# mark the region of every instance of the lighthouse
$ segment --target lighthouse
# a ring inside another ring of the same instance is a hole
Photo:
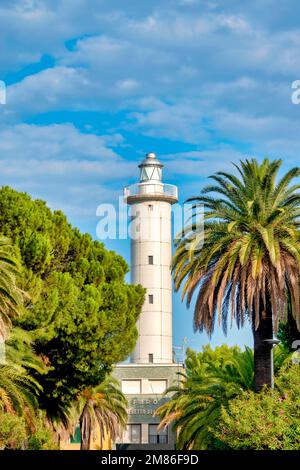
[[[146,289],[145,299],[140,316],[137,322],[138,337],[136,345],[129,362],[117,365],[114,370],[115,377],[120,381],[122,391],[128,400],[128,423],[125,431],[116,444],[118,450],[132,449],[175,449],[175,433],[168,427],[158,431],[159,420],[154,410],[169,399],[163,393],[178,380],[178,373],[181,369],[181,365],[175,362],[173,356],[172,329],[172,282],[171,271],[172,249],[172,205],[178,201],[178,191],[176,185],[163,183],[163,165],[154,153],[148,153],[139,165],[139,179],[137,183],[124,187],[124,199],[130,207],[131,262],[131,283],[140,284]]]
[[[173,362],[172,343],[172,282],[170,269],[172,256],[171,204],[177,203],[178,197],[177,187],[170,184],[164,184],[162,180],[162,172],[163,164],[159,161],[154,153],[148,153],[139,166],[140,172],[140,178],[138,183],[125,188],[124,194],[127,204],[131,205],[131,212],[133,233],[131,239],[131,283],[140,284],[147,290],[145,300],[137,326],[138,330],[138,340],[130,361],[137,364],[153,363],[169,364]]]

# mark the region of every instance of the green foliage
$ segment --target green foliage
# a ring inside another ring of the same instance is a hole
[[[38,395],[41,391],[41,387],[38,381],[33,377],[34,373],[42,374],[46,373],[46,368],[41,359],[37,357],[32,348],[32,338],[29,332],[25,332],[19,328],[15,328],[10,331],[5,343],[5,354],[0,364],[0,410],[11,413],[16,413],[24,418],[26,422],[30,424],[34,416],[38,401],[37,399]]]
[[[48,426],[46,426],[45,418],[41,412],[35,419],[34,426],[34,431],[28,433],[26,447],[29,450],[59,450],[59,446],[57,437],[54,431]]]
[[[6,335],[6,329],[11,326],[12,320],[20,314],[22,302],[22,295],[20,290],[17,286],[16,279],[19,273],[19,267],[13,258],[12,253],[12,248],[8,239],[2,236],[0,238],[0,339],[2,340]]]
[[[296,322],[291,312],[288,313],[287,321],[285,322],[280,323],[279,327],[278,338],[279,339],[286,350],[292,352],[296,350],[292,348],[294,340],[295,341],[299,341],[300,339],[300,333],[297,328]]]
[[[246,391],[230,402],[227,408],[223,408],[217,429],[212,430],[219,443],[223,443],[226,448],[230,448],[236,450],[243,450],[247,449],[256,450],[299,450],[300,446],[300,404],[299,400],[300,388],[300,382],[299,365],[285,364],[276,380],[274,391],[266,388],[257,395],[251,391]]]
[[[15,324],[33,335],[35,352],[42,358],[48,369],[48,374],[42,374],[37,370],[31,370],[31,375],[43,386],[43,392],[39,398],[40,406],[46,409],[53,419],[63,417],[67,409],[78,394],[88,387],[98,385],[116,362],[121,361],[133,350],[137,337],[136,323],[144,298],[144,289],[140,286],[130,286],[123,281],[128,269],[126,262],[116,253],[107,251],[102,243],[92,240],[88,234],[82,234],[68,223],[64,215],[59,211],[52,212],[43,201],[33,200],[26,194],[15,191],[8,187],[2,187],[0,191],[0,226],[4,235],[10,237],[14,245],[15,254],[21,265],[20,287],[29,294],[25,299],[26,310]]]
[[[40,428],[35,432],[30,435],[28,439],[28,445],[27,449],[30,450],[59,450],[59,446],[52,431],[48,428]]]
[[[0,449],[20,449],[24,448],[26,439],[26,427],[24,419],[16,415],[7,413],[0,411]]]
[[[8,365],[25,374],[33,370],[43,374],[47,373],[47,368],[39,356],[37,356],[33,347],[33,342],[34,340],[32,332],[29,332],[17,327],[15,327],[10,330],[5,342],[5,363]]]
[[[59,448],[57,437],[51,428],[44,423],[46,423],[44,417],[40,414],[34,417],[30,428],[24,418],[13,413],[11,413],[0,411],[0,449],[47,450],[58,450]]]
[[[221,324],[226,334],[228,315],[236,320],[238,326],[243,326],[247,316],[257,329],[265,311],[272,315],[274,330],[276,334],[279,321],[284,319],[289,301],[299,330],[300,329],[299,278],[300,247],[299,232],[299,221],[300,185],[293,182],[300,174],[300,168],[290,169],[280,180],[276,182],[282,161],[265,159],[260,165],[255,158],[235,165],[239,176],[221,171],[212,176],[213,184],[204,188],[199,196],[191,199],[195,204],[201,203],[205,206],[204,228],[193,219],[191,225],[185,228],[182,238],[178,242],[173,264],[176,290],[183,284],[183,296],[187,298],[188,306],[197,291],[197,296],[194,313],[194,326],[196,330],[212,332],[216,321]]]
[[[213,350],[208,346],[204,347],[202,352],[198,353],[187,349],[187,357],[185,363],[185,371],[181,375],[181,382],[179,386],[172,387],[166,392],[171,395],[170,401],[158,408],[156,414],[162,418],[160,428],[172,424],[177,433],[177,449],[194,449],[200,450],[210,448],[215,445],[216,439],[210,430],[216,427],[220,418],[222,407],[227,407],[230,400],[240,394],[241,390],[246,390],[253,388],[254,384],[253,359],[253,352],[248,348],[243,352],[237,347],[230,347],[223,345]]]
[[[274,374],[277,375],[280,371],[283,365],[284,365],[290,361],[291,357],[291,352],[285,348],[282,344],[278,344],[273,350],[273,366]]]
[[[207,449],[229,449],[228,443],[219,436],[215,431],[218,427],[221,417],[235,399],[241,396],[242,392],[254,391],[254,361],[253,352],[249,347],[242,351],[237,346],[231,347],[223,345],[214,349],[206,345],[200,353],[187,349],[184,372],[180,374],[180,383],[170,388],[166,393],[171,396],[169,401],[156,410],[156,414],[162,419],[160,427],[162,428],[167,425],[172,425],[177,434],[177,448],[198,450]],[[274,369],[277,374],[290,364],[290,354],[282,346],[277,346],[274,350]],[[278,379],[276,383],[278,388],[283,378]]]

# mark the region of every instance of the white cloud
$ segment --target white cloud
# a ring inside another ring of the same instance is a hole
[[[123,0],[61,0],[2,1],[0,7],[1,30],[0,34],[2,67],[11,72],[40,59],[42,54],[51,54],[55,66],[31,74],[7,88],[7,106],[1,108],[0,153],[4,179],[39,190],[52,201],[61,199],[70,208],[72,204],[64,194],[71,191],[73,197],[89,208],[87,201],[95,187],[106,187],[109,194],[122,185],[119,175],[129,179],[134,166],[111,149],[118,146],[131,144],[131,134],[146,141],[165,138],[198,149],[192,153],[167,156],[171,174],[176,178],[178,165],[187,178],[198,178],[241,156],[241,147],[258,155],[266,153],[271,155],[285,154],[290,162],[298,160],[298,134],[300,107],[292,106],[290,99],[290,83],[299,78],[300,62],[299,50],[300,34],[296,19],[287,10],[293,11],[297,3],[293,0],[282,3],[270,12],[272,2],[256,0],[247,4],[231,0],[226,2],[195,0],[171,0],[146,2],[128,1],[125,9]],[[67,111],[98,111],[99,122],[86,122],[84,135],[70,124],[51,126],[17,125],[22,120],[35,123],[41,114]],[[106,129],[111,126],[111,136],[96,135],[104,123]],[[106,179],[112,179],[112,189],[107,187]],[[54,191],[55,179],[61,189]],[[106,158],[111,163],[108,171],[105,162]],[[80,187],[87,189],[85,197]],[[68,182],[68,189],[62,184]]]
[[[204,115],[201,105],[201,100],[196,100],[192,101],[188,100],[183,100],[176,103],[168,103],[152,98],[145,98],[136,104],[137,111],[130,113],[127,118],[132,122],[127,124],[127,128],[135,128],[140,130],[147,135],[168,138],[172,140],[191,142],[207,141],[209,137],[203,121]]]
[[[101,202],[112,202],[122,190],[122,186],[129,180],[135,168],[135,164],[128,162],[108,147],[113,142],[120,141],[120,136],[99,136],[81,133],[70,124],[61,125],[41,126],[27,125],[23,124],[0,130],[0,155],[1,183],[25,190],[50,202],[53,208],[67,208],[70,214],[80,216],[84,214],[94,217],[96,206]]]
[[[204,179],[218,171],[224,171],[228,170],[233,171],[232,162],[236,162],[245,157],[245,156],[242,152],[238,151],[232,146],[223,144],[223,145],[216,146],[210,150],[206,150],[185,152],[180,152],[174,155],[165,155],[165,159],[167,170],[169,175],[178,178],[185,176],[196,178],[199,187],[199,178]],[[189,188],[190,181],[186,184]]]
[[[139,85],[138,81],[137,81],[133,79],[125,79],[117,82],[117,87],[121,90],[130,91],[136,89]]]

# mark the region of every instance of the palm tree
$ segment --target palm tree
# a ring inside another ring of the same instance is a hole
[[[13,367],[20,372],[29,373],[35,371],[39,374],[46,374],[48,370],[46,365],[42,358],[36,354],[33,345],[35,337],[34,332],[26,331],[19,327],[14,327],[9,330],[5,343],[5,363]]]
[[[185,364],[185,369],[183,373],[179,373],[180,382],[166,391],[166,395],[171,395],[170,400],[157,409],[155,414],[161,418],[159,429],[172,424],[177,433],[177,449],[192,449],[197,450],[217,448],[219,444],[216,440],[213,431],[218,425],[223,409],[228,407],[231,400],[240,395],[243,391],[254,390],[254,356],[252,350],[247,346],[243,352],[236,346],[232,347],[222,345],[213,350],[208,346],[203,347],[203,351],[199,353],[188,349]],[[277,346],[274,351],[274,367],[277,375],[285,361],[289,361],[290,355],[282,346]]]
[[[108,436],[114,441],[126,425],[127,421],[127,402],[124,396],[118,386],[118,382],[111,377],[107,377],[99,386],[86,390],[83,394],[77,405],[80,412],[81,448],[81,450],[89,450],[92,439],[100,438],[100,448],[102,447],[104,439]]]
[[[177,432],[177,449],[194,449],[201,450],[214,447],[215,439],[211,431],[217,426],[221,415],[222,408],[227,407],[230,400],[240,394],[242,390],[254,389],[253,356],[252,350],[248,348],[242,353],[237,347],[229,348],[224,345],[213,351],[210,347],[206,347],[198,354],[188,349],[185,364],[185,372],[180,374],[181,378],[179,385],[169,388],[166,393],[172,394],[171,399],[156,410],[156,415],[160,416],[161,420],[159,427],[161,429],[169,425],[173,425]]]
[[[28,425],[34,427],[33,423],[37,405],[37,396],[41,391],[41,387],[37,381],[32,377],[32,372],[36,371],[41,374],[46,373],[46,368],[42,361],[36,356],[32,347],[32,339],[30,333],[24,331],[19,328],[15,328],[10,330],[5,343],[5,361],[0,361],[0,410],[6,412],[18,415],[24,417]]]
[[[22,302],[22,295],[20,290],[16,284],[16,278],[18,274],[18,266],[11,256],[12,248],[8,239],[4,237],[0,237],[0,340],[5,338],[6,328],[11,325],[11,319],[19,315]]]
[[[299,235],[299,205],[300,199],[299,184],[291,184],[292,180],[300,175],[300,168],[294,168],[289,171],[276,183],[278,172],[282,164],[281,160],[270,161],[266,158],[260,165],[254,158],[236,165],[238,176],[229,173],[219,172],[211,177],[215,183],[204,188],[199,197],[189,199],[195,203],[205,204],[204,231],[193,224],[187,228],[178,243],[173,264],[175,286],[177,290],[184,284],[182,298],[186,296],[188,307],[196,290],[197,294],[194,312],[194,329],[212,334],[216,318],[226,334],[229,311],[231,320],[235,319],[238,327],[243,326],[247,318],[251,322],[254,338],[255,387],[257,392],[266,384],[272,387],[272,348],[273,334],[277,333],[279,321],[285,318],[287,311],[288,299],[290,295],[292,309],[297,325],[300,330],[300,302],[299,279],[300,252]],[[217,192],[218,196],[206,195]]]
[[[0,409],[3,411],[24,416],[24,415],[30,420],[30,415],[34,414],[34,409],[37,404],[36,395],[38,384],[31,379],[30,376],[20,372],[11,366],[0,364]]]

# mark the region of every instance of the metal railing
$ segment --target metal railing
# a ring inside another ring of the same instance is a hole
[[[174,198],[178,199],[178,189],[175,185],[159,183],[152,183],[146,182],[148,183],[140,183],[131,185],[124,188],[124,197],[126,198],[134,196],[152,195],[155,196],[165,196]]]

